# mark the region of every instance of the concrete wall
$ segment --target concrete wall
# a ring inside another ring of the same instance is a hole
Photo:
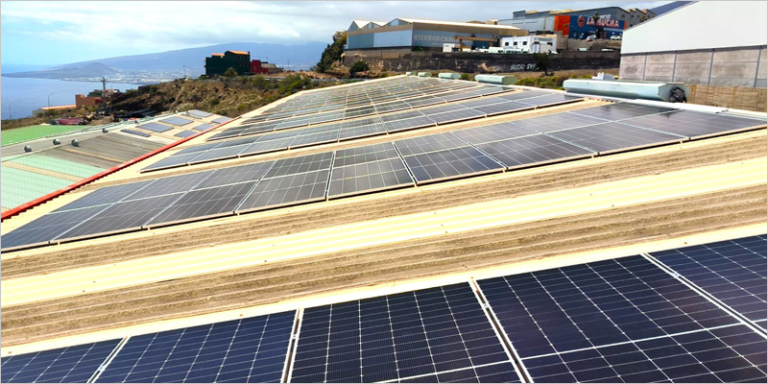
[[[421,70],[446,70],[469,73],[500,73],[537,71],[535,60],[532,55],[522,54],[445,53],[439,52],[411,52],[407,50],[371,50],[347,51],[344,58],[344,65],[351,66],[355,61],[362,60],[366,61],[372,68],[399,72]],[[619,66],[620,56],[618,51],[611,52],[589,51],[585,52],[573,51],[565,51],[559,54],[551,56],[551,70],[565,70],[615,68]]]
[[[621,79],[630,80],[676,82],[701,85],[737,87],[766,87],[767,69],[766,45],[761,47],[749,47],[648,53],[621,55],[620,75]]]

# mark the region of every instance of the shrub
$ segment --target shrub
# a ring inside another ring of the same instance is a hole
[[[222,102],[219,99],[215,98],[214,99],[210,99],[212,100],[208,103],[212,106],[216,106],[220,104]]]
[[[238,73],[232,66],[225,71],[224,76],[228,78],[233,78],[239,75],[238,74]]]
[[[466,73],[462,73],[464,74],[461,74],[460,79],[463,80],[470,80],[470,75]]]
[[[354,63],[350,69],[350,73],[354,73],[368,71],[369,69],[369,65],[364,61],[358,61]]]

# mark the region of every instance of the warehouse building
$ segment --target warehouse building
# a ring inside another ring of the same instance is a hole
[[[229,68],[233,68],[237,71],[238,75],[244,75],[250,72],[251,67],[250,56],[250,52],[228,50],[224,53],[214,53],[209,57],[205,58],[205,70],[206,76],[211,77],[215,75],[223,75]]]
[[[513,19],[500,19],[499,24],[514,26],[532,32],[562,32],[563,36],[571,38],[582,39],[593,34],[605,39],[613,35],[620,34],[626,29],[656,16],[652,10],[632,8],[628,10],[618,7],[605,7],[592,9],[576,10],[567,9],[563,10],[535,11],[518,11],[513,13]],[[595,15],[599,16],[599,21],[594,19]]]
[[[764,2],[739,1],[735,2],[696,2],[682,7],[626,31],[621,51],[620,77],[627,80],[682,82],[687,84],[726,87],[766,87],[766,39],[768,5]]]
[[[520,36],[527,35],[527,32],[515,27],[503,25],[457,22],[402,18],[397,18],[387,23],[372,21],[354,20],[348,30],[346,51],[378,49],[387,49],[437,51],[442,51],[444,44],[460,44],[458,36],[467,37],[462,41],[465,47],[480,48],[487,48],[491,46],[498,46],[498,40],[502,37]]]

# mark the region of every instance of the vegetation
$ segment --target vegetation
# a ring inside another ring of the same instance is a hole
[[[560,76],[546,76],[523,78],[517,81],[516,85],[529,86],[552,89],[562,89],[564,81],[572,77],[566,75]],[[587,74],[585,75],[573,77],[576,78],[586,78],[588,79],[592,77],[591,75]]]
[[[315,66],[314,70],[320,73],[324,73],[333,67],[334,64],[342,59],[343,48],[347,41],[347,31],[338,31],[333,36],[333,44],[328,44],[322,55],[320,60]]]
[[[224,76],[228,78],[233,78],[238,76],[238,74],[236,70],[232,67],[230,67],[225,71]]]
[[[544,72],[544,76],[552,76],[555,74],[548,71],[551,65],[551,59],[549,55],[544,53],[533,53],[533,57],[536,63],[536,68]]]
[[[474,76],[473,74],[463,73],[460,77],[461,80],[474,81]]]
[[[368,71],[370,69],[368,64],[364,61],[358,61],[354,63],[350,69],[350,73],[351,73],[353,77],[355,73]]]

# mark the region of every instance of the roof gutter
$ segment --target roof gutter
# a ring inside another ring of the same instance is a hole
[[[35,207],[76,189],[135,164],[152,156],[156,155],[218,128],[235,121],[242,117],[239,116],[234,119],[210,129],[179,140],[123,163],[86,178],[80,181],[68,186],[21,205],[3,212],[0,216],[0,221],[4,221],[9,218]]]

